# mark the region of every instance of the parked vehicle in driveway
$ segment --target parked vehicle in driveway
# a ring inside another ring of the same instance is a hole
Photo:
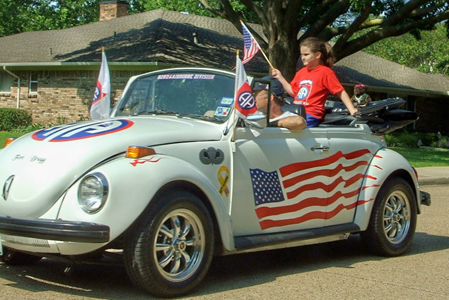
[[[402,156],[387,148],[382,135],[387,129],[372,126],[383,116],[354,118],[347,124],[329,122],[318,127],[295,131],[267,126],[267,117],[245,122],[238,121],[234,109],[235,77],[233,73],[210,69],[185,68],[163,70],[132,77],[108,120],[79,122],[40,130],[17,139],[0,151],[0,233],[3,252],[0,260],[7,264],[33,263],[42,257],[66,259],[68,263],[97,259],[112,252],[120,254],[129,276],[136,285],[155,296],[174,297],[188,293],[198,285],[206,275],[214,255],[225,255],[327,242],[345,239],[351,234],[360,234],[368,249],[380,255],[395,256],[404,253],[412,242],[422,203],[430,205],[430,195],[419,190],[416,172]],[[258,130],[260,135],[256,137],[252,130]]]

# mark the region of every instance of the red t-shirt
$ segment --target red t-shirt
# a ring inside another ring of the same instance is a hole
[[[322,120],[326,112],[324,106],[329,94],[330,93],[336,94],[345,90],[337,78],[335,74],[330,68],[323,65],[319,65],[311,70],[306,67],[304,67],[298,71],[290,84],[294,94],[295,95],[293,104],[303,104],[305,108],[306,113]]]

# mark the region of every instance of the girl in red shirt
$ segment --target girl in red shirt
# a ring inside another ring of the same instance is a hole
[[[278,69],[272,69],[272,76],[278,79],[282,83],[284,90],[291,96],[295,98],[293,103],[305,105],[307,127],[316,127],[322,122],[325,114],[325,110],[324,106],[330,92],[331,93],[337,95],[344,103],[348,109],[350,114],[354,115],[357,111],[348,95],[332,70],[334,60],[334,56],[330,45],[316,38],[310,37],[301,42],[300,47],[301,57],[304,67],[297,72],[290,85]]]

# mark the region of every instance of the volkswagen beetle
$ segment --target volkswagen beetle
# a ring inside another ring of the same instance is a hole
[[[327,122],[321,126],[297,131],[267,126],[266,116],[240,122],[234,108],[235,74],[213,69],[184,68],[163,70],[132,77],[108,120],[73,123],[40,130],[17,139],[0,151],[0,209],[1,261],[6,264],[23,264],[36,262],[43,257],[63,259],[70,263],[96,259],[112,254],[120,256],[131,280],[145,291],[157,296],[174,297],[188,293],[198,285],[206,275],[213,256],[298,246],[346,239],[350,234],[360,234],[363,242],[371,251],[384,256],[395,256],[404,253],[412,242],[422,203],[430,205],[430,195],[419,190],[416,172],[402,156],[387,148],[380,129],[369,123],[383,117],[356,118],[346,123]]]

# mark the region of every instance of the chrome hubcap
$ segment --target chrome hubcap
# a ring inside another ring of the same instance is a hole
[[[398,244],[404,240],[409,230],[410,226],[411,218],[409,206],[409,200],[403,192],[396,191],[391,194],[386,202],[384,209],[384,218],[383,216],[384,231],[385,235],[390,242],[394,244]]]
[[[154,255],[155,259],[158,263],[158,270],[162,276],[171,281],[176,282],[185,280],[193,274],[201,263],[204,253],[205,246],[204,233],[204,229],[201,222],[197,216],[189,210],[183,209],[178,209],[167,215],[159,227],[157,236],[155,240]]]

